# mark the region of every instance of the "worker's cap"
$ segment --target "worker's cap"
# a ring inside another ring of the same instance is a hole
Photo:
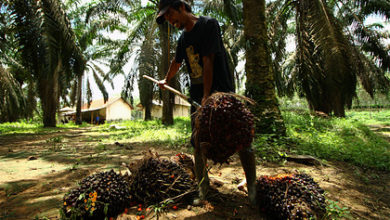
[[[182,3],[189,4],[183,0],[160,0],[158,7],[159,9],[158,14],[156,20],[157,23],[160,24],[164,23],[165,20],[164,15],[168,10],[169,8],[170,7],[176,3],[180,2]]]

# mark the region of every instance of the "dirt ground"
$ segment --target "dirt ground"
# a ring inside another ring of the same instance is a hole
[[[164,157],[169,157],[179,152],[190,152],[190,148],[184,147],[174,149],[152,143],[133,143],[127,142],[113,143],[106,143],[101,133],[94,132],[92,128],[82,128],[78,129],[58,129],[54,132],[43,134],[0,135],[0,219],[59,219],[59,208],[62,204],[62,197],[83,178],[98,171],[113,169],[122,173],[128,171],[121,163],[128,163],[142,158],[142,152],[152,148]],[[303,172],[311,175],[327,193],[327,197],[333,201],[338,201],[339,206],[349,208],[351,219],[388,219],[390,215],[390,173],[363,169],[342,162],[328,162],[323,166],[311,166],[290,162],[286,162],[282,164],[262,164],[257,166],[257,176],[299,172]],[[216,192],[212,193],[208,203],[201,206],[181,206],[176,210],[169,210],[159,219],[272,219],[272,216],[267,216],[247,203],[245,193],[237,189],[237,184],[245,177],[237,156],[233,156],[231,165],[213,166],[210,172],[210,177],[223,182],[222,186],[216,188]],[[136,219],[137,210],[133,206],[127,214],[123,214],[117,219]],[[152,212],[146,219],[155,219]]]

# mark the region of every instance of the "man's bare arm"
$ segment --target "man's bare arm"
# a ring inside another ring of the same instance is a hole
[[[173,78],[178,71],[181,65],[181,63],[177,63],[175,59],[173,59],[170,65],[167,73],[164,79],[160,81],[159,80],[159,84],[160,88],[164,89],[164,85],[168,85],[170,80]]]
[[[215,55],[213,53],[209,55],[202,57],[203,63],[203,84],[204,88],[203,93],[202,104],[204,104],[204,101],[210,96],[211,88],[213,80],[213,76],[214,60]]]

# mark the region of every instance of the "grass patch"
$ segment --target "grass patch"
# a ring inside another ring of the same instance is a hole
[[[113,123],[109,123],[100,126],[95,129],[103,135],[108,135],[108,138],[101,140],[106,143],[111,143],[115,141],[124,140],[128,142],[138,142],[158,144],[166,144],[172,147],[176,146],[180,146],[188,143],[191,135],[191,126],[190,119],[185,117],[181,117],[179,118],[175,118],[174,125],[170,126],[166,126],[162,124],[160,120],[146,121],[126,121]],[[123,128],[121,129],[114,129],[109,127],[114,124]]]
[[[374,109],[376,110],[366,111],[359,110],[351,111],[347,112],[346,118],[348,119],[362,122],[367,125],[371,125],[374,124],[379,125],[390,126],[390,110],[388,109]]]
[[[64,128],[76,128],[85,127],[92,126],[84,121],[82,125],[76,125],[72,122],[65,124],[57,124],[57,127],[53,128],[45,128],[42,123],[35,123],[31,121],[22,120],[18,122],[12,122],[0,123],[0,135],[21,134],[46,134],[56,132],[61,129]]]
[[[285,152],[299,154],[311,155],[321,159],[330,160],[346,161],[358,166],[368,168],[374,168],[382,170],[390,170],[390,144],[381,137],[370,130],[367,126],[369,124],[384,124],[388,123],[385,119],[390,116],[390,111],[380,112],[376,114],[372,114],[365,112],[348,112],[347,118],[334,118],[326,119],[314,117],[307,113],[300,113],[284,111],[283,116],[287,129],[287,138],[269,143],[269,137],[265,136],[261,136],[256,139],[255,145],[263,159],[270,160],[277,160],[278,156]],[[287,144],[292,142],[295,144],[292,147]]]
[[[22,133],[27,134],[46,133],[54,129],[50,128],[43,128],[43,125],[41,124],[35,123],[17,122],[14,122],[10,123],[1,123],[0,126],[0,135],[9,134],[17,134]]]

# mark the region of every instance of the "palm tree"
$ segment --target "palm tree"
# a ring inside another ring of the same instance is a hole
[[[285,128],[278,105],[278,102],[276,98],[273,73],[271,67],[267,44],[267,30],[265,16],[265,0],[243,0],[244,24],[244,30],[246,42],[246,48],[245,52],[246,58],[246,62],[245,66],[247,79],[246,84],[246,96],[253,99],[258,103],[251,108],[252,112],[258,119],[255,125],[256,133],[285,135]]]
[[[5,69],[2,65],[10,66],[12,61],[13,63],[18,64],[17,62],[13,60],[10,56],[13,52],[9,49],[14,45],[14,41],[12,31],[12,22],[10,18],[10,14],[8,10],[8,2],[1,2],[0,5],[0,100],[0,122],[13,121],[18,120],[22,114],[23,116],[24,109],[26,102],[25,96],[21,88],[21,84],[14,76],[10,71]]]
[[[157,61],[155,57],[156,52],[154,49],[154,44],[153,39],[147,37],[141,46],[141,51],[140,55],[138,59],[139,67],[139,76],[138,83],[140,94],[140,101],[145,110],[144,120],[150,120],[152,119],[151,115],[151,111],[153,95],[153,84],[149,81],[142,78],[143,75],[149,75],[157,72]]]
[[[103,2],[90,10],[90,17],[95,16],[104,11],[116,14],[126,19],[128,24],[132,26],[131,31],[126,32],[127,38],[121,42],[120,46],[111,62],[111,76],[122,73],[124,74],[122,67],[133,57],[137,57],[135,60],[136,64],[127,74],[125,85],[122,92],[122,96],[126,99],[132,99],[131,91],[133,91],[134,84],[137,80],[140,94],[140,100],[145,109],[144,120],[151,120],[151,114],[152,100],[158,90],[150,81],[144,79],[142,75],[148,75],[155,78],[162,77],[166,73],[168,68],[164,59],[167,59],[169,53],[167,48],[168,40],[167,26],[160,26],[158,31],[155,21],[155,14],[158,1],[151,1],[145,6],[141,6],[141,1],[119,1],[109,1]],[[163,123],[167,125],[173,123],[173,96],[167,91],[162,91],[163,107]],[[159,46],[163,49],[161,54],[156,50]],[[158,40],[161,44],[155,44]],[[158,60],[164,60],[159,63]]]
[[[5,76],[3,71],[3,77],[6,77],[8,73],[13,79],[5,80],[3,86],[7,85],[5,81],[12,82],[14,78],[17,82],[18,87],[8,87],[8,92],[5,94],[18,94],[19,104],[23,99],[23,102],[28,102],[24,105],[17,105],[13,106],[8,104],[7,107],[12,107],[13,111],[7,111],[13,115],[8,117],[4,111],[2,114],[3,118],[11,118],[15,120],[23,117],[32,119],[33,113],[36,109],[36,99],[35,84],[27,70],[21,65],[21,57],[19,52],[18,54],[18,45],[15,36],[15,27],[9,6],[9,1],[0,2],[0,64],[5,67],[7,73]],[[27,88],[23,93],[18,92],[20,86]],[[17,97],[2,97],[9,100],[14,99]]]
[[[132,54],[138,54],[135,60],[137,64],[138,69],[133,69],[133,71],[129,73],[129,78],[137,79],[139,91],[140,102],[143,107],[145,112],[144,116],[144,120],[152,120],[151,111],[153,98],[156,93],[157,89],[151,82],[143,78],[143,75],[147,75],[156,78],[158,77],[158,53],[156,41],[157,35],[157,25],[155,22],[155,5],[149,5],[142,7],[138,1],[138,6],[133,4],[134,10],[131,14],[134,16],[131,21],[136,24],[133,30],[129,34],[127,39],[118,54],[117,58],[121,58],[126,57],[130,58]],[[117,66],[126,60],[116,59],[111,62]],[[125,91],[133,86],[132,84],[131,87],[123,87],[123,93],[127,93]],[[132,46],[133,50],[127,48]],[[130,81],[127,82],[129,86]]]
[[[17,39],[20,46],[21,56],[23,66],[32,74],[33,78],[37,83],[38,94],[42,105],[43,115],[43,123],[45,127],[52,127],[56,126],[56,111],[58,107],[60,93],[59,88],[59,80],[61,75],[74,73],[79,74],[85,64],[83,57],[75,39],[74,33],[70,26],[70,23],[64,11],[61,3],[57,0],[28,0],[30,1],[15,0],[10,3],[10,8],[15,16],[15,23],[18,31],[17,35]],[[71,72],[65,70],[74,70]]]
[[[311,111],[321,111],[328,114],[334,113],[337,117],[345,117],[345,106],[350,107],[355,93],[357,78],[359,77],[363,85],[370,94],[378,87],[385,88],[389,85],[388,81],[365,55],[360,52],[361,48],[355,44],[355,37],[346,35],[343,30],[344,26],[340,19],[335,18],[331,8],[340,5],[334,1],[326,2],[322,0],[301,0],[297,1],[286,0],[282,1],[276,1],[270,4],[270,35],[274,58],[274,67],[277,78],[281,82],[283,78],[285,82],[277,84],[280,95],[291,95],[294,90],[307,99]],[[295,13],[296,49],[285,62],[283,70],[280,64],[284,61],[283,51],[285,47],[284,38],[290,31],[287,25],[288,18]],[[346,11],[339,8],[338,13]],[[374,41],[370,40],[366,43],[370,44]],[[381,60],[386,61],[387,57]],[[349,17],[344,14],[344,18]],[[361,45],[366,44],[361,41]],[[383,82],[380,86],[378,82]],[[368,39],[365,36],[364,41]]]
[[[128,24],[132,26],[131,31],[126,32],[127,38],[121,42],[116,54],[111,62],[111,77],[121,73],[125,74],[121,68],[133,57],[137,57],[136,63],[130,71],[126,73],[126,81],[122,93],[123,98],[132,100],[132,93],[135,82],[138,82],[141,103],[145,109],[145,120],[151,119],[151,105],[153,97],[163,99],[163,113],[162,120],[163,124],[168,125],[173,123],[173,109],[174,95],[166,91],[162,91],[160,96],[157,95],[158,88],[142,77],[145,74],[155,78],[163,78],[168,68],[168,58],[172,52],[171,49],[175,46],[168,36],[168,25],[156,26],[155,18],[158,0],[150,0],[146,6],[141,6],[141,1],[112,0],[103,2],[90,10],[89,16],[92,17],[104,12],[110,12],[121,17],[126,19]],[[171,86],[180,89],[180,85],[177,76],[171,82]],[[177,35],[175,31],[169,31],[172,35],[171,39],[175,39]],[[172,45],[169,50],[167,45]]]
[[[108,18],[106,17],[93,20],[91,19],[86,19],[87,21],[80,19],[84,16],[87,17],[87,13],[89,9],[89,4],[83,5],[78,5],[73,3],[73,0],[69,0],[67,5],[70,19],[71,19],[75,33],[80,49],[85,61],[85,69],[80,71],[81,74],[77,76],[77,82],[74,82],[71,94],[72,105],[74,105],[76,100],[76,124],[81,124],[82,122],[81,114],[82,90],[83,79],[86,79],[87,91],[87,104],[89,105],[92,101],[92,92],[90,86],[92,82],[96,83],[102,95],[105,102],[109,99],[108,94],[105,86],[104,81],[110,82],[113,88],[113,83],[108,74],[104,72],[100,66],[101,64],[108,66],[105,60],[108,60],[111,55],[111,53],[118,44],[114,41],[105,37],[104,36],[102,31],[108,29],[111,25],[115,25],[118,21],[114,18]],[[88,73],[89,73],[93,76],[89,77]]]
[[[168,72],[170,61],[169,56],[170,58],[170,35],[169,37],[170,28],[168,23],[164,23],[164,24],[159,25],[159,35],[161,51],[161,56],[159,72],[159,78],[162,79],[164,78],[166,73]],[[174,124],[173,117],[174,97],[175,95],[166,90],[163,90],[162,93],[163,106],[162,119],[162,123],[165,125],[170,125]]]
[[[389,48],[382,43],[382,40],[386,39],[390,39],[389,33],[381,33],[380,30],[384,27],[380,24],[364,25],[366,18],[374,14],[383,16],[388,22],[390,18],[390,1],[373,0],[371,1],[355,0],[350,2],[349,1],[345,2],[339,10],[339,14],[338,19],[344,22],[344,23],[352,26],[351,34],[355,43],[357,50],[365,52],[358,54],[360,57],[359,69],[363,69],[365,71],[359,71],[358,75],[365,90],[373,97],[376,92],[385,93],[389,93],[390,84],[389,80],[385,75],[385,73],[390,71],[390,57]]]

